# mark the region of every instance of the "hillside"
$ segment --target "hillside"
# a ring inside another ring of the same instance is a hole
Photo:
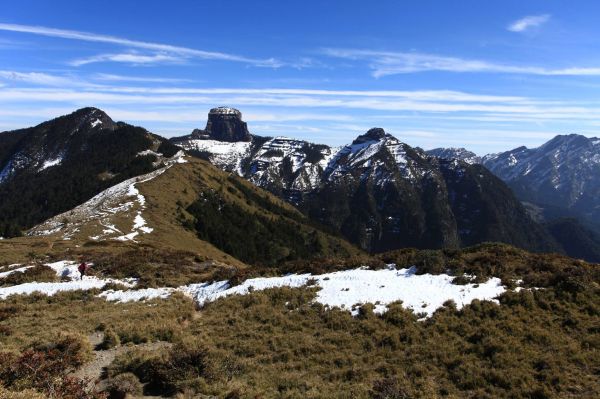
[[[126,179],[152,171],[159,165],[158,157],[175,155],[178,150],[166,140],[143,129],[120,122],[114,122],[103,112],[94,108],[85,108],[30,128],[0,134],[0,222],[0,236],[8,237],[18,235],[23,231],[48,218],[77,206],[102,191]]]
[[[22,242],[27,239],[44,241],[44,245],[57,251],[78,246],[98,252],[146,247],[191,252],[206,260],[215,260],[235,265],[254,264],[270,264],[274,262],[322,256],[346,256],[361,253],[342,239],[325,233],[291,206],[247,182],[221,171],[204,161],[179,154],[161,161],[162,166],[155,171],[121,182],[71,210],[53,217],[29,230],[27,238],[0,241],[0,248],[10,248],[13,241]]]
[[[575,134],[558,136],[537,148],[519,147],[509,151],[478,157],[464,149],[443,148],[427,151],[430,155],[446,160],[459,159],[482,164],[493,173],[506,182],[525,206],[531,216],[538,222],[543,224],[568,255],[597,262],[600,245],[596,237],[600,232],[600,219],[597,211],[600,207],[600,179],[600,140]]]
[[[320,274],[289,274],[282,276],[244,276],[248,269],[239,269],[229,281],[213,279],[205,284],[175,277],[182,272],[182,258],[165,258],[159,270],[154,267],[155,258],[145,253],[124,254],[118,268],[98,258],[99,276],[75,277],[77,263],[65,261],[41,265],[0,267],[0,379],[3,383],[0,394],[15,394],[28,388],[47,394],[60,389],[82,398],[100,398],[100,391],[133,392],[139,395],[173,397],[206,395],[236,397],[286,397],[345,398],[350,391],[358,398],[447,397],[516,397],[596,397],[600,391],[594,369],[597,364],[595,337],[599,275],[597,266],[557,255],[533,254],[505,245],[487,244],[461,250],[428,251],[400,250],[382,254],[366,263],[373,265],[388,263],[383,269],[365,267]],[[71,378],[83,375],[93,379],[89,386]],[[131,264],[138,264],[140,257],[144,266],[134,270],[139,276],[133,279]],[[147,285],[164,281],[164,275],[171,275],[171,285]],[[100,361],[107,371],[88,372]]]

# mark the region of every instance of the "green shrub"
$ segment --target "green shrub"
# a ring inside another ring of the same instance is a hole
[[[102,342],[98,345],[98,349],[105,350],[107,350],[116,347],[120,345],[120,339],[118,335],[111,329],[106,329],[105,331],[104,329],[104,334]]]
[[[135,396],[141,396],[143,388],[138,378],[132,373],[124,373],[115,376],[107,381],[107,385],[106,391],[110,394],[109,399],[125,399],[128,395]]]

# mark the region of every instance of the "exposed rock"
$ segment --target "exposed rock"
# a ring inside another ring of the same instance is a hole
[[[210,110],[208,116],[208,120],[204,130],[199,129],[195,129],[190,136],[186,136],[173,139],[179,142],[188,139],[203,139],[223,141],[228,142],[251,141],[252,137],[248,130],[246,123],[242,121],[242,115],[240,111],[236,109],[228,107],[218,107]]]

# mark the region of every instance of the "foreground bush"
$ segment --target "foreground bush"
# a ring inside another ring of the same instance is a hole
[[[134,374],[130,373],[124,373],[116,376],[108,380],[107,387],[106,391],[109,393],[109,399],[125,399],[128,395],[137,396],[142,395],[142,385],[139,380]]]
[[[98,349],[102,350],[106,350],[111,349],[120,345],[120,339],[118,335],[111,329],[106,329],[103,334],[103,338],[102,342],[98,345]]]
[[[164,394],[172,395],[178,392],[183,392],[186,388],[204,386],[206,381],[216,378],[216,368],[206,348],[195,342],[179,343],[166,352],[154,353],[134,350],[117,357],[107,370],[110,379],[126,374],[133,374],[142,382],[147,383],[154,389]]]
[[[63,398],[67,399],[76,398],[89,399],[104,398],[103,394],[94,393],[88,381],[81,380],[68,376],[71,372],[76,370],[91,358],[91,347],[87,339],[74,335],[62,335],[57,341],[33,346],[18,354],[7,352],[0,352],[0,383],[11,391],[22,391],[28,389],[33,389],[41,392],[51,398]]]

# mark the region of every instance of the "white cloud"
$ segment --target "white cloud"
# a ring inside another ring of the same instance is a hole
[[[295,109],[302,108],[314,110],[335,109],[348,109],[387,112],[437,114],[448,113],[460,114],[469,113],[484,116],[516,116],[542,120],[564,117],[584,119],[596,118],[600,111],[595,105],[585,106],[564,102],[545,102],[528,99],[515,100],[509,96],[505,102],[500,95],[496,101],[457,101],[453,92],[445,99],[443,91],[434,96],[422,97],[422,92],[416,91],[413,98],[409,92],[403,92],[397,97],[386,95],[374,96],[372,91],[363,96],[357,91],[352,96],[335,94],[335,92],[306,90],[304,94],[282,94],[276,89],[258,91],[250,89],[196,89],[192,92],[180,88],[181,92],[147,88],[123,88],[116,86],[98,86],[75,90],[42,88],[11,88],[0,90],[0,102],[8,103],[12,102],[35,101],[55,103],[65,102],[79,105],[100,104],[144,105],[183,107],[212,106],[216,104],[226,104],[238,107],[266,107]]]
[[[148,55],[133,53],[118,53],[116,54],[102,54],[86,58],[78,59],[70,62],[69,64],[73,66],[80,66],[94,63],[111,62],[125,63],[129,64],[138,65],[165,64],[163,63],[181,63],[185,61],[185,59],[181,57],[165,54],[158,54]]]
[[[553,76],[600,76],[600,67],[578,67],[558,68],[554,69],[534,66],[527,66],[506,64],[480,60],[443,56],[431,54],[407,52],[392,52],[355,49],[325,49],[324,53],[329,56],[351,60],[367,61],[373,72],[373,77],[381,77],[390,75],[434,71],[439,71],[459,73],[496,73]]]
[[[515,32],[523,32],[529,30],[529,29],[538,27],[544,24],[549,21],[551,16],[548,14],[543,14],[541,15],[537,15],[527,16],[513,22],[506,28],[510,31]]]
[[[59,86],[72,85],[73,79],[62,76],[53,75],[39,72],[21,72],[4,70],[0,70],[0,79],[11,81],[22,82],[30,84],[34,84],[48,86]]]
[[[24,33],[75,40],[113,44],[130,48],[143,49],[151,51],[203,59],[230,61],[244,63],[256,66],[267,67],[278,67],[283,65],[280,62],[272,58],[266,59],[255,59],[228,53],[208,51],[166,44],[134,40],[113,36],[85,32],[26,25],[0,23],[0,30]]]
[[[160,83],[178,83],[189,82],[192,80],[176,78],[156,77],[130,76],[119,75],[113,74],[99,73],[93,76],[94,79],[99,81],[114,82],[137,82]]]

